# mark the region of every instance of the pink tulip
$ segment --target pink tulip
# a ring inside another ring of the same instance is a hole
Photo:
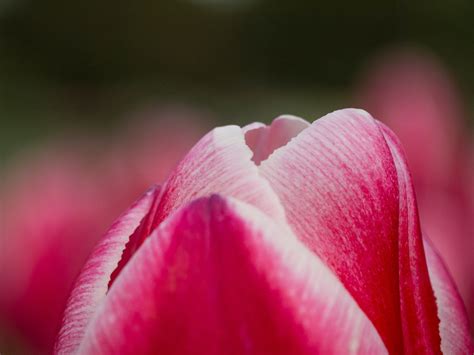
[[[422,227],[444,259],[458,287],[466,305],[471,319],[471,329],[474,333],[474,278],[472,274],[474,267],[474,206],[474,174],[468,170],[474,166],[474,152],[470,147],[471,137],[466,134],[467,129],[463,127],[465,115],[459,92],[450,76],[439,62],[432,55],[411,49],[396,49],[388,52],[376,58],[364,76],[357,90],[358,104],[382,120],[397,134],[405,148],[409,165],[412,172],[419,203]]]
[[[45,353],[51,351],[55,337],[61,323],[61,316],[75,279],[94,246],[113,219],[142,191],[153,182],[163,180],[170,170],[189,147],[199,129],[189,119],[190,115],[180,115],[187,118],[187,132],[183,133],[178,124],[174,128],[162,123],[147,121],[135,121],[135,130],[117,135],[116,143],[100,144],[94,140],[54,144],[10,167],[0,194],[2,226],[0,241],[1,248],[0,267],[0,333],[9,335],[0,337],[0,343],[0,351],[15,350],[21,353]],[[177,114],[168,113],[176,119]]]
[[[399,142],[390,130],[361,110],[342,110],[330,114],[310,124],[293,116],[280,116],[269,126],[257,123],[244,127],[230,126],[213,129],[196,144],[161,186],[152,188],[118,219],[97,246],[82,270],[70,297],[55,349],[56,353],[115,354],[220,354],[407,353],[432,353],[467,354],[474,350],[469,334],[463,305],[439,257],[421,235],[412,183]]]

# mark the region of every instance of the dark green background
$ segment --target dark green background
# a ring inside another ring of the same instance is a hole
[[[194,0],[187,1],[153,0],[126,1],[122,0],[95,0],[75,1],[53,0],[4,0],[0,5],[0,91],[1,153],[9,158],[13,152],[66,130],[110,130],[133,109],[151,101],[184,103],[211,113],[223,122],[267,121],[280,112],[290,112],[312,118],[329,110],[350,105],[352,85],[372,55],[383,48],[403,44],[415,45],[429,50],[438,55],[453,74],[471,110],[474,85],[474,2],[467,0],[439,1],[346,1]]]

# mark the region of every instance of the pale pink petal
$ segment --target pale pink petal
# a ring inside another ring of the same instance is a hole
[[[432,247],[430,242],[425,239],[424,244],[430,279],[433,287],[438,307],[438,314],[440,321],[441,349],[444,354],[474,354],[474,346],[470,336],[469,327],[466,310],[454,283],[442,260]]]
[[[173,213],[145,242],[117,279],[87,330],[79,352],[90,354],[297,354],[370,354],[382,354],[387,352],[376,330],[343,286],[324,264],[291,235],[284,233],[279,225],[255,207],[238,201],[215,196],[199,199]]]
[[[419,258],[423,253],[420,236],[412,233],[415,227],[405,225],[404,238],[399,235],[399,217],[410,213],[409,221],[415,223],[415,210],[400,209],[398,173],[392,154],[378,125],[366,112],[359,110],[341,110],[328,115],[314,123],[283,147],[277,150],[260,165],[260,172],[270,183],[285,207],[287,218],[296,235],[334,271],[377,328],[389,351],[396,353],[421,347],[425,349],[439,349],[438,323],[435,303],[425,266]],[[407,244],[411,247],[409,256],[405,255]],[[415,311],[418,318],[416,323],[412,322]],[[413,278],[419,278],[417,283],[411,283]],[[401,301],[408,307],[401,308]],[[403,290],[402,298],[399,290]]]
[[[247,126],[242,127],[242,131],[245,133],[248,133],[246,132],[259,128],[267,127],[265,126],[267,125],[261,122],[252,122],[252,123],[245,125]]]
[[[156,226],[165,218],[170,212],[184,203],[190,202],[194,198],[208,195],[212,193],[217,193],[233,197],[256,206],[270,216],[278,220],[284,220],[284,210],[277,197],[266,180],[260,177],[258,169],[251,160],[252,152],[245,142],[245,137],[241,128],[237,126],[227,126],[214,129],[201,139],[191,150],[169,177],[163,188],[163,194],[157,216]]]
[[[59,333],[55,348],[55,353],[70,353],[76,350],[84,334],[85,328],[89,322],[91,316],[105,296],[107,292],[111,274],[118,264],[129,238],[133,234],[159,194],[159,188],[155,187],[151,189],[122,215],[115,222],[93,251],[76,282],[65,311],[62,328]]]
[[[254,154],[252,158],[256,164],[260,164],[260,162],[268,158],[273,151],[286,144],[299,133],[310,125],[308,122],[298,117],[289,115],[282,115],[273,120],[272,124],[269,126],[262,125],[257,123],[249,125],[243,128],[247,145],[250,147]]]

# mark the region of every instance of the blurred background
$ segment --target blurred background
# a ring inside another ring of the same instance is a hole
[[[383,48],[403,44],[414,45],[434,52],[450,70],[467,99],[471,99],[474,85],[473,4],[468,0],[457,0],[453,3],[435,0],[428,6],[405,1],[325,2],[270,0],[141,0],[132,2],[111,0],[70,2],[56,0],[2,0],[0,7],[0,80],[2,99],[0,107],[2,124],[1,148],[11,154],[20,148],[65,129],[111,129],[130,110],[150,102],[176,102],[214,113],[219,120],[227,122],[246,122],[254,120],[267,120],[284,111],[312,118],[349,103],[353,84],[372,56]],[[472,99],[467,101],[472,112]]]
[[[2,224],[0,274],[0,353],[41,353],[49,351],[73,280],[98,237],[121,211],[154,182],[159,182],[187,149],[211,126],[231,123],[242,124],[254,121],[270,122],[277,114],[290,113],[312,120],[335,109],[352,106],[364,108],[395,130],[405,146],[417,189],[424,229],[444,257],[469,310],[474,315],[474,251],[474,143],[473,138],[474,88],[474,3],[468,0],[432,1],[428,4],[405,1],[324,2],[269,0],[143,0],[133,1],[111,0],[70,2],[57,0],[1,0],[0,5],[0,135]]]

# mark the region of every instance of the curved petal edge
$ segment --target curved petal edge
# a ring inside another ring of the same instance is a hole
[[[129,239],[149,210],[159,193],[159,187],[153,187],[138,200],[121,216],[116,220],[93,251],[76,281],[64,314],[62,326],[56,341],[54,352],[60,354],[69,354],[75,352],[84,334],[85,329],[98,306],[105,298],[112,273],[122,258],[122,254]]]

